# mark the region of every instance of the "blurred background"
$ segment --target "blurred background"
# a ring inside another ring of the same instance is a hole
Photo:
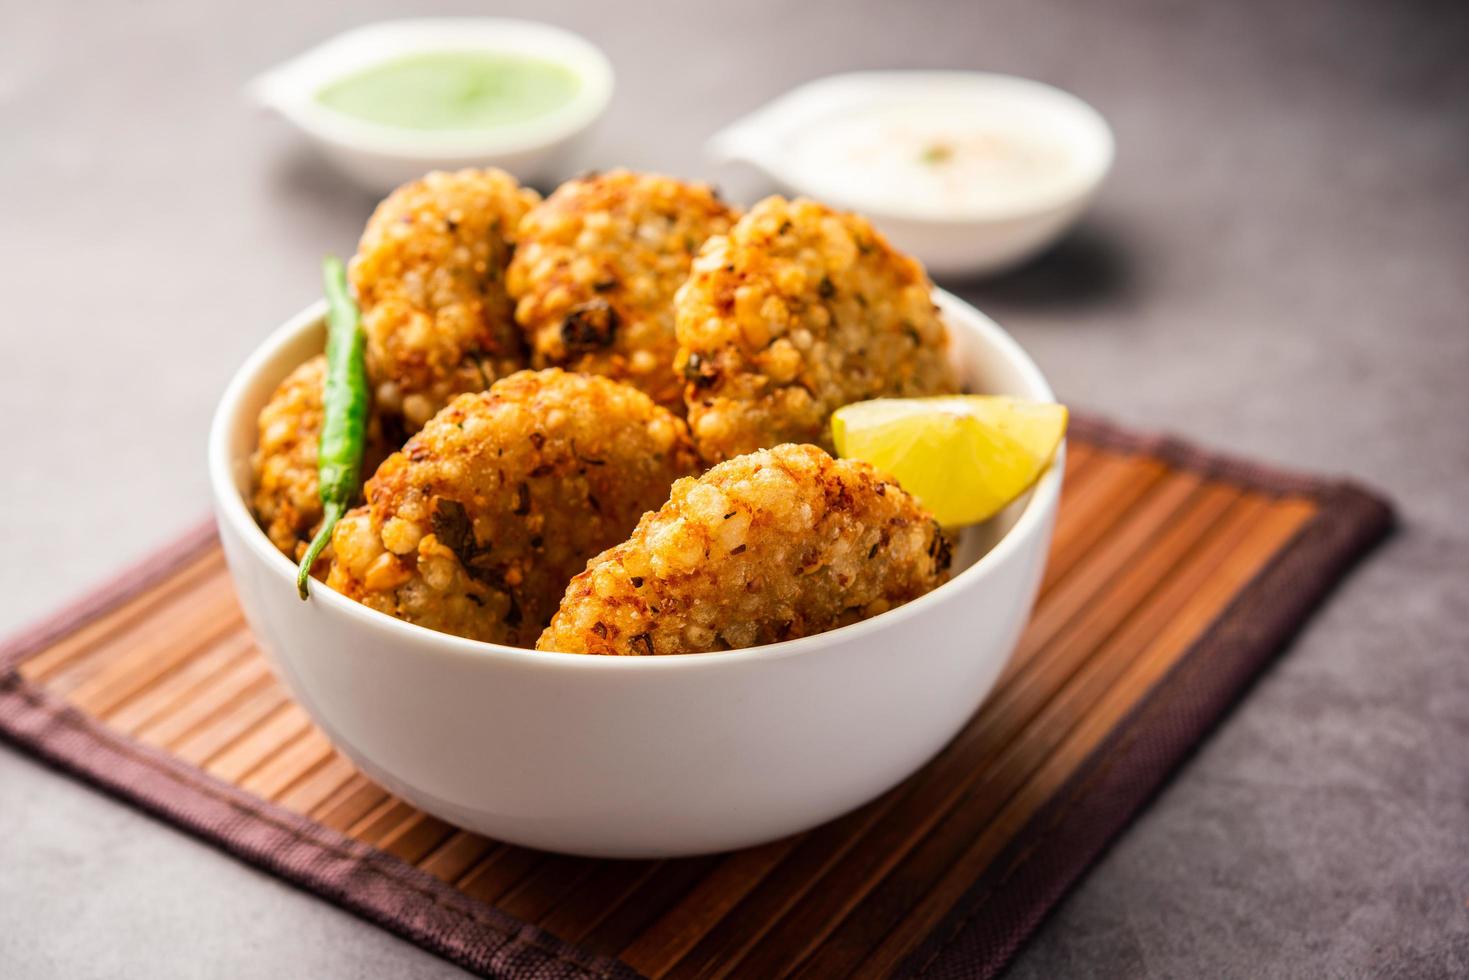
[[[350,254],[374,200],[319,164],[295,130],[247,101],[242,86],[260,71],[347,27],[390,16],[463,13],[536,18],[574,29],[602,47],[617,69],[617,90],[586,161],[716,180],[740,202],[770,189],[753,172],[712,171],[700,147],[721,126],[797,84],[838,70],[922,67],[985,69],[1036,78],[1076,93],[1107,116],[1118,142],[1116,169],[1076,233],[1034,263],[994,281],[944,282],[1011,330],[1073,407],[1306,469],[1348,474],[1385,490],[1402,506],[1407,530],[1358,576],[1024,952],[1010,975],[1463,975],[1469,971],[1469,629],[1462,614],[1469,548],[1463,489],[1469,469],[1469,6],[1444,3],[889,2],[437,3],[427,10],[388,3],[0,3],[0,416],[8,419],[0,497],[0,632],[9,632],[207,515],[204,433],[223,383],[268,331],[318,296],[321,253]],[[0,957],[30,974],[191,976],[210,963],[237,974],[454,976],[457,970],[0,749]]]

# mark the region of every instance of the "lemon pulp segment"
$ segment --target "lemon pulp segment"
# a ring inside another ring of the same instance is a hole
[[[846,405],[832,416],[833,441],[840,456],[864,460],[891,475],[947,528],[986,521],[1031,487],[1050,463],[1065,432],[1068,415],[1066,406],[1003,396],[959,395],[909,399],[880,399]]]

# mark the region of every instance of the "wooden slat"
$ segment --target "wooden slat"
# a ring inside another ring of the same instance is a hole
[[[297,813],[308,814],[338,791],[356,775],[356,769],[346,757],[334,752],[329,760],[314,770],[307,772],[272,799],[280,805]]]
[[[357,774],[321,804],[309,811],[316,821],[331,829],[346,833],[369,813],[382,805],[388,798],[387,792],[364,776]]]
[[[417,864],[421,869],[443,880],[452,882],[460,878],[483,857],[499,845],[495,842],[482,836],[462,831],[456,831],[421,859]]]
[[[1087,473],[1090,478],[1083,493],[1066,509],[1059,514],[1042,589],[1043,596],[1075,565],[1078,559],[1109,533],[1114,523],[1165,475],[1165,467],[1155,460],[1109,454],[1100,454]]]
[[[543,917],[594,872],[597,862],[568,856],[551,855],[497,901],[497,907],[521,919],[535,921]]]
[[[241,783],[285,744],[305,734],[312,723],[304,710],[292,702],[287,701],[242,733],[238,738],[229,740],[201,760],[203,769],[212,775],[230,782]]]
[[[150,659],[158,657],[170,658],[178,655],[179,648],[195,649],[201,637],[216,637],[226,630],[239,627],[242,621],[232,585],[226,575],[215,574],[185,594],[186,601],[168,604],[168,614],[140,620],[128,629],[104,638],[81,655],[71,659],[45,679],[47,688],[57,694],[69,695],[74,691],[85,696],[101,696],[91,685],[106,682],[104,671],[109,667],[120,667],[120,660],[136,665],[146,665]]]
[[[376,844],[391,834],[410,820],[419,815],[417,811],[406,802],[395,796],[389,796],[360,819],[347,830],[348,835],[369,844]]]
[[[161,716],[179,710],[183,703],[200,696],[221,673],[246,663],[260,661],[259,653],[248,631],[241,630],[225,637],[192,658],[178,670],[113,706],[110,710],[99,715],[114,729],[127,734],[134,734]]]
[[[237,613],[214,623],[205,624],[188,642],[178,642],[155,649],[148,646],[139,646],[101,666],[71,692],[69,699],[77,708],[93,716],[105,718],[129,701],[145,695],[155,686],[165,686],[172,676],[184,672],[193,660],[207,657],[210,651],[223,646],[232,655],[252,645],[251,639],[243,627],[243,619]]]
[[[660,866],[660,861],[619,861],[603,861],[588,879],[559,905],[540,918],[537,924],[556,935],[566,937],[583,936],[632,895],[640,893],[642,885]]]
[[[187,596],[210,585],[224,574],[223,552],[216,547],[196,558],[156,585],[56,641],[20,666],[20,674],[28,680],[48,681],[60,670],[78,658],[88,655],[103,641],[117,638],[134,630],[140,622],[147,623],[150,616],[166,604],[175,605],[187,601]]]
[[[497,849],[469,870],[456,884],[465,893],[489,903],[493,903],[527,877],[547,855],[527,848],[507,845]]]
[[[162,717],[140,729],[136,736],[142,743],[168,748],[171,753],[190,763],[199,764],[286,702],[287,697],[263,660],[256,659],[227,672],[203,696],[182,706],[178,712]]]
[[[292,741],[277,746],[268,759],[260,765],[247,777],[240,780],[239,785],[262,798],[274,800],[290,786],[309,775],[329,761],[335,753],[329,740],[319,729],[308,726],[301,735]]]
[[[880,799],[806,834],[730,854],[671,861],[597,861],[550,855],[485,839],[422,813],[361,775],[285,695],[239,617],[218,549],[208,551],[142,593],[50,645],[20,667],[21,673],[122,733],[418,867],[469,895],[595,951],[613,954],[653,978],[884,975],[911,953],[1034,815],[1317,509],[1310,499],[1276,499],[1191,472],[1171,470],[1158,459],[1102,449],[1074,439],[1068,453],[1061,508],[1039,602],[1021,644],[980,713],[928,766]]]
[[[626,895],[589,928],[575,930],[578,941],[595,950],[615,950],[624,948],[666,909],[671,907],[691,892],[702,878],[718,864],[718,857],[701,857],[662,862],[642,881],[637,890]]]
[[[412,817],[377,843],[380,849],[410,863],[416,863],[455,833],[455,828],[441,820],[416,811]]]
[[[1113,533],[1071,568],[1068,575],[1052,589],[1045,602],[1037,607],[1017,653],[1016,662],[1023,663],[1030,659],[1030,655],[1053,640],[1058,631],[1092,606],[1097,595],[1112,585],[1118,576],[1130,567],[1199,489],[1202,482],[1193,474],[1176,474],[1165,479],[1118,523]]]
[[[1108,521],[1111,533],[1086,552],[1072,552],[1069,564],[1058,566],[1058,576],[1039,599],[1026,630],[998,683],[1003,688],[1013,677],[1029,670],[1037,652],[1054,640],[1058,633],[1077,619],[1077,613],[1097,603],[1097,597],[1114,584],[1115,578],[1179,515],[1202,484],[1193,474],[1172,474],[1163,479],[1149,478],[1137,493],[1125,492],[1115,504],[1123,510],[1098,512],[1095,518]]]
[[[628,963],[641,963],[643,972],[654,974],[681,959],[775,869],[805,837],[800,835],[731,854],[699,883],[686,899],[654,924],[622,953]]]
[[[1067,448],[1065,479],[1068,484],[1072,483],[1089,462],[1096,457],[1098,450],[1089,444],[1073,442]]]
[[[849,850],[861,842],[865,834],[891,807],[898,794],[892,792],[835,822],[822,832],[805,835],[792,851],[770,869],[728,915],[723,916],[699,936],[684,937],[684,943],[672,943],[661,949],[639,939],[622,952],[622,959],[650,976],[661,976],[676,963],[681,976],[722,976],[765,936],[772,925],[807,898],[807,894]],[[698,941],[687,954],[674,961],[673,952],[695,937]]]

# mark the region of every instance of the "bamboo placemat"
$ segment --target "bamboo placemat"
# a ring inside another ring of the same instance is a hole
[[[1079,418],[1073,425],[1061,511],[1041,596],[1019,650],[991,697],[965,730],[923,770],[873,803],[807,834],[744,851],[695,859],[638,862],[577,859],[498,844],[420,813],[356,773],[277,683],[243,623],[211,524],[71,609],[10,643],[0,655],[0,731],[46,759],[473,970],[492,976],[991,976],[1347,570],[1392,524],[1388,505],[1354,486],[1283,473]]]

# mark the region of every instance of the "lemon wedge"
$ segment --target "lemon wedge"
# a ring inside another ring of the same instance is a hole
[[[999,396],[962,395],[907,399],[878,399],[846,405],[832,415],[833,439],[839,455],[868,462],[888,474],[932,512],[944,527],[954,527],[986,521],[1030,488],[1050,464],[1066,430],[1068,411],[1064,405]]]

